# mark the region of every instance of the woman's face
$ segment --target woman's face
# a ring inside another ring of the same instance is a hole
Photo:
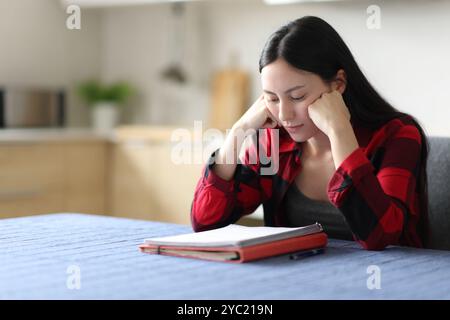
[[[331,91],[331,87],[321,79],[318,75],[292,67],[283,59],[279,58],[262,69],[261,74],[262,87],[264,92],[264,97],[269,110],[278,121],[289,133],[293,140],[299,142],[303,142],[309,139],[316,134],[319,130],[309,117],[307,107],[322,95],[322,93]]]

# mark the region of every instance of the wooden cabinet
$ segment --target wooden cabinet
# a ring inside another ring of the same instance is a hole
[[[202,164],[175,164],[171,158],[172,147],[168,140],[160,137],[159,139],[125,139],[114,146],[111,161],[112,175],[110,199],[111,203],[111,213],[116,216],[184,224],[190,224],[190,209],[196,184],[201,174]]]
[[[201,174],[202,164],[175,164],[171,158],[172,149],[169,138],[173,128],[160,129],[147,129],[133,133],[133,138],[120,140],[102,139],[85,140],[59,139],[36,141],[31,140],[4,142],[0,142],[0,218],[61,212],[108,214],[116,216],[186,224],[190,224],[190,209],[196,184]]]
[[[0,217],[10,217],[14,216],[52,212],[56,212],[64,207],[64,188],[63,151],[61,146],[56,144],[44,145],[32,143],[14,143],[0,146]]]
[[[110,143],[106,141],[93,141],[91,142],[75,142],[65,145],[64,150],[65,180],[65,190],[66,194],[65,203],[66,211],[73,212],[104,214],[108,213],[107,193],[109,181],[108,179],[110,170],[109,163]]]
[[[106,207],[105,191],[106,187],[106,156],[108,149],[106,142],[102,141],[89,141],[71,142],[13,142],[0,144],[0,218],[56,212],[68,212],[105,213]]]

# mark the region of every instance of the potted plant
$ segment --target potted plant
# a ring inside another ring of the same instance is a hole
[[[106,85],[94,80],[81,83],[78,88],[78,92],[81,97],[92,109],[92,124],[95,130],[102,131],[108,131],[113,129],[118,124],[119,116],[119,107],[123,105],[132,94],[132,88],[127,82],[118,82],[110,85]]]

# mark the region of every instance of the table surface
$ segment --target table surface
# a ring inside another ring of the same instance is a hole
[[[450,299],[450,252],[399,247],[390,247],[380,252],[362,250],[356,243],[330,239],[326,253],[300,260],[290,260],[287,255],[241,264],[234,264],[166,256],[143,254],[136,247],[146,238],[192,232],[190,226],[81,214],[53,214],[0,220],[0,299],[7,299]],[[380,289],[368,289],[367,280],[374,277],[366,270],[373,265],[378,266],[380,273]],[[79,274],[80,288],[76,289],[71,284],[75,274]]]

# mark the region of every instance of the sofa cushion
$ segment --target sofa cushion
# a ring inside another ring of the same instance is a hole
[[[427,166],[429,202],[429,213],[430,239],[429,248],[450,250],[450,138],[442,137],[429,137],[430,148]]]

